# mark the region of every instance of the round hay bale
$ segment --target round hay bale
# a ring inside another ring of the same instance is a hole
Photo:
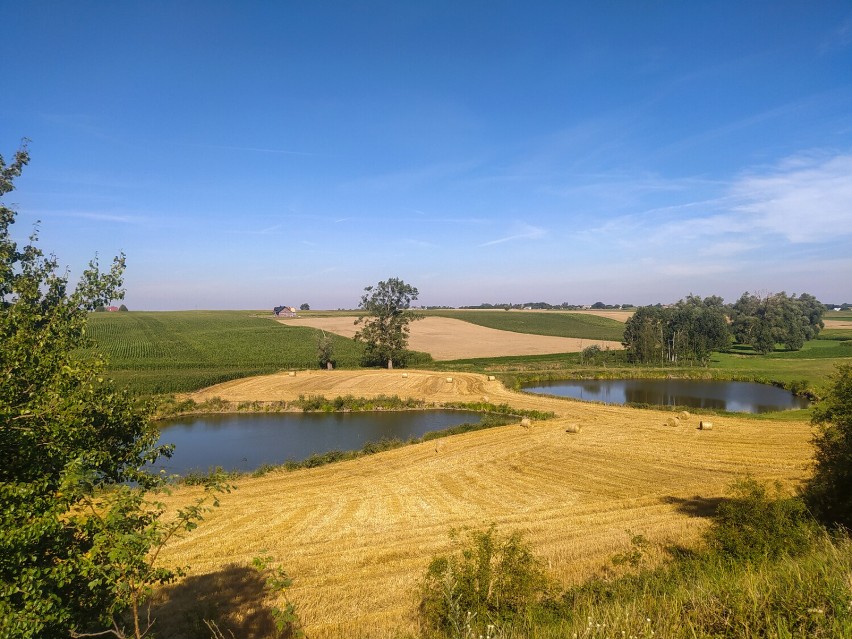
[[[453,382],[453,378],[451,377],[446,377],[446,381],[447,383],[451,383]]]
[[[687,421],[689,420],[691,416],[689,412],[687,411],[683,411],[679,414],[679,418],[683,421]]]
[[[672,427],[677,427],[681,425],[680,422],[679,418],[675,417],[669,417],[666,421],[666,425]]]
[[[520,425],[525,428],[530,428],[532,424],[531,420],[529,418],[525,417],[521,419]]]
[[[492,375],[489,375],[488,377],[488,381],[495,381],[496,379],[496,377]]]
[[[291,377],[294,377],[296,375],[295,371],[289,371],[288,375]]]
[[[703,421],[703,420],[699,422],[699,429],[702,430],[712,430],[713,426],[713,422]]]
[[[402,376],[403,378],[407,378],[408,377],[408,373],[402,373]]]
[[[482,401],[487,403],[488,401],[489,403],[489,396],[487,395],[483,395],[482,397]]]
[[[573,434],[577,434],[581,432],[582,428],[579,424],[567,424],[565,432],[568,433]]]

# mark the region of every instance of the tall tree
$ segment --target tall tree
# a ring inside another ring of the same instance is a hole
[[[88,311],[122,297],[123,255],[116,257],[108,271],[102,272],[96,260],[89,264],[73,291],[54,257],[45,257],[36,244],[36,233],[20,248],[9,233],[16,212],[0,204],[0,454],[0,637],[62,637],[111,626],[119,637],[120,628],[113,625],[126,608],[138,604],[150,584],[170,579],[173,573],[153,568],[147,552],[173,533],[158,523],[161,507],[145,500],[144,488],[154,487],[163,481],[142,468],[168,450],[155,446],[158,436],[133,398],[104,379],[102,359],[81,354],[80,347],[90,345],[84,335]],[[29,158],[25,145],[8,166],[0,155],[0,197],[10,192]],[[178,526],[193,526],[199,512],[191,509],[174,519]]]
[[[390,278],[385,281],[380,281],[377,285],[365,287],[359,306],[367,314],[359,316],[354,324],[363,326],[354,336],[355,340],[366,344],[366,356],[368,360],[386,364],[388,369],[393,369],[394,361],[398,361],[405,355],[409,334],[409,324],[422,317],[410,310],[411,302],[417,299],[418,289],[397,278]]]
[[[751,345],[757,352],[765,354],[773,351],[776,344],[783,344],[787,350],[800,350],[806,341],[815,338],[824,326],[822,319],[824,307],[815,297],[809,294],[803,294],[798,297],[781,292],[769,295],[761,295],[744,293],[731,308],[732,331],[737,342]]]
[[[691,295],[671,307],[640,307],[626,323],[623,343],[631,361],[642,363],[668,363],[697,362],[703,365],[708,363],[711,351],[720,350],[728,346],[730,337],[723,305],[718,297],[701,298]]]
[[[630,361],[638,363],[664,363],[664,353],[665,333],[662,309],[654,306],[642,306],[629,318],[625,325],[623,344],[627,350]]]

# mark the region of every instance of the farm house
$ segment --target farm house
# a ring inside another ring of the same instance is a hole
[[[276,306],[273,310],[274,314],[278,317],[296,317],[296,310],[294,307],[286,306]]]

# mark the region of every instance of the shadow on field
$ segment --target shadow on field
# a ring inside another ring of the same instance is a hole
[[[224,637],[237,637],[241,639],[259,639],[277,636],[274,619],[269,608],[263,607],[266,596],[264,575],[250,567],[232,564],[215,573],[189,577],[175,585],[164,588],[153,605],[152,616],[157,618],[154,630],[160,639],[209,639],[213,636],[205,621],[213,621]]]
[[[721,497],[708,498],[696,496],[689,498],[683,498],[671,496],[666,496],[661,499],[665,503],[674,505],[677,511],[690,516],[706,518],[711,517],[715,514],[719,506],[726,499]]]

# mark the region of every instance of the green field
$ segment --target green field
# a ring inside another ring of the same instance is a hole
[[[181,311],[165,312],[94,313],[89,318],[88,333],[108,360],[110,376],[142,394],[186,392],[226,380],[290,369],[317,368],[318,330],[275,323],[265,312],[237,311]],[[726,353],[713,353],[708,367],[664,368],[627,365],[623,352],[614,351],[584,362],[578,353],[457,360],[427,364],[428,357],[416,365],[443,370],[525,374],[536,376],[570,377],[657,376],[664,372],[681,376],[768,381],[819,391],[838,362],[852,362],[852,330],[834,329],[821,332],[820,339],[807,342],[801,351],[778,351],[762,357],[748,347],[736,346]],[[621,340],[622,323],[592,315],[555,312],[518,312],[434,310],[425,314],[459,319],[493,328],[525,333],[595,339]],[[364,348],[350,339],[332,335],[337,368],[358,368]],[[826,319],[852,319],[852,313],[827,313]],[[323,315],[312,311],[301,315]]]
[[[550,311],[520,311],[430,310],[422,313],[427,316],[436,316],[457,319],[494,329],[523,333],[596,340],[622,341],[625,324],[614,320],[589,314],[579,314]]]
[[[87,332],[107,359],[110,375],[118,382],[145,394],[183,392],[235,378],[296,368],[317,368],[317,341],[321,333],[315,329],[285,326],[259,314],[246,311],[181,311],[164,312],[95,313],[90,316]],[[351,340],[333,335],[336,362],[339,367],[358,367],[364,348]]]

